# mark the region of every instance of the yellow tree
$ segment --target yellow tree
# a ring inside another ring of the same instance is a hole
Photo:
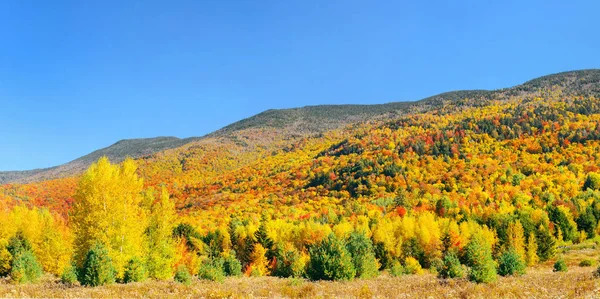
[[[515,250],[521,258],[521,259],[525,260],[525,243],[524,230],[522,225],[520,221],[516,220],[514,223],[510,223],[508,227],[507,233],[508,241],[508,247],[514,248]]]
[[[129,159],[125,160],[121,166],[111,164],[107,157],[102,157],[88,169],[79,182],[76,191],[72,220],[75,237],[74,245],[75,249],[75,261],[82,266],[85,255],[96,243],[103,243],[107,248],[116,270],[118,278],[122,278],[125,266],[129,260],[135,256],[141,257],[143,253],[143,232],[145,227],[143,210],[139,207],[143,183],[136,173],[136,166],[133,160]]]
[[[169,197],[167,190],[163,185],[160,198],[152,204],[149,225],[147,231],[148,253],[148,272],[150,277],[158,279],[168,279],[172,277],[173,273],[173,268],[175,261],[176,250],[175,243],[172,237],[172,232],[176,218],[175,208],[175,204]]]

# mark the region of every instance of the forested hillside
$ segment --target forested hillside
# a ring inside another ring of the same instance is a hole
[[[138,281],[148,278],[185,280],[188,274],[219,282],[225,275],[304,277],[313,280],[346,280],[377,277],[382,271],[396,276],[430,271],[445,279],[463,277],[476,282],[491,282],[501,276],[522,275],[528,266],[557,259],[560,271],[559,247],[598,239],[600,228],[600,70],[590,70],[543,77],[513,88],[494,91],[454,92],[386,110],[378,106],[362,110],[361,106],[308,108],[283,111],[269,111],[182,146],[114,165],[103,157],[82,175],[28,184],[12,184],[0,186],[0,274],[35,281],[36,272],[22,266],[21,258],[45,271],[88,285]],[[348,109],[356,109],[355,120],[346,122]]]

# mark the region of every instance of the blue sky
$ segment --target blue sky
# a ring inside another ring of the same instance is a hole
[[[599,1],[354,1],[350,0],[252,1],[233,0],[197,1],[50,1],[0,0],[0,170],[19,170],[58,165],[125,138],[164,136],[201,136],[233,122],[271,108],[284,108],[322,104],[359,103],[363,104],[416,100],[442,92],[459,89],[492,89],[512,86],[538,76],[569,70],[600,67]]]

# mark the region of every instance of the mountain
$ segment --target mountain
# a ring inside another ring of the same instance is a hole
[[[106,156],[112,161],[117,162],[121,162],[127,157],[138,158],[169,149],[178,147],[196,140],[199,138],[190,138],[182,139],[175,137],[158,137],[154,138],[130,139],[119,141],[112,145],[102,149],[97,150],[89,154],[62,165],[49,168],[24,171],[16,171],[0,172],[0,184],[16,182],[28,182],[39,181],[67,176],[80,173],[101,157]]]
[[[9,183],[18,183],[39,181],[69,176],[79,173],[104,154],[115,162],[120,162],[129,156],[135,158],[145,157],[165,150],[172,149],[200,141],[204,143],[238,142],[242,139],[251,139],[263,133],[255,131],[263,129],[274,130],[271,135],[285,136],[288,141],[298,138],[318,134],[351,125],[380,120],[397,118],[406,114],[427,112],[441,107],[445,104],[470,99],[470,105],[480,105],[490,100],[505,100],[515,96],[525,96],[535,94],[540,90],[559,87],[565,95],[575,96],[582,95],[600,95],[600,69],[591,69],[566,72],[545,76],[531,80],[517,86],[496,90],[466,90],[446,92],[417,101],[369,105],[324,105],[287,109],[272,109],[234,123],[205,136],[182,139],[171,137],[123,140],[65,164],[51,168],[21,171],[0,172],[0,184]],[[259,140],[254,143],[260,145],[265,140]],[[245,140],[241,144],[247,144]]]

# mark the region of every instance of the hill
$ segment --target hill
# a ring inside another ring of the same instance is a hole
[[[411,113],[423,113],[440,107],[445,103],[471,99],[470,105],[483,103],[492,100],[505,100],[513,96],[526,96],[551,87],[559,87],[567,95],[600,95],[600,70],[582,70],[554,74],[534,79],[514,87],[491,91],[487,90],[468,90],[447,92],[412,102],[398,102],[370,105],[323,105],[289,109],[269,110],[227,126],[206,136],[181,139],[174,137],[122,140],[108,147],[94,152],[63,165],[50,168],[25,171],[0,172],[0,184],[13,183],[33,182],[75,175],[85,169],[101,156],[105,155],[115,162],[119,162],[128,157],[139,158],[169,149],[176,148],[200,140],[228,139],[238,143],[240,134],[252,129],[252,134],[257,134],[255,130],[268,128],[276,130],[275,135],[286,136],[288,140],[309,136],[341,128],[349,125],[394,118]]]

